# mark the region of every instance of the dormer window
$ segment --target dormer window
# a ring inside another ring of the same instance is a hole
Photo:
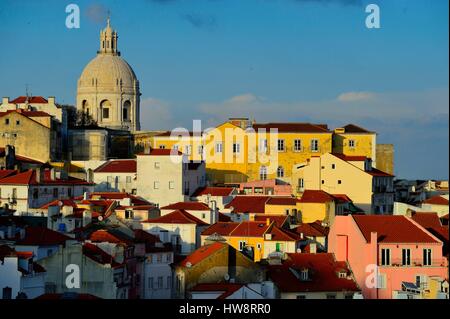
[[[305,281],[309,280],[309,270],[306,268],[305,268],[301,270],[300,275],[300,280]]]
[[[347,278],[347,272],[344,270],[340,270],[337,272],[338,278],[344,279]]]

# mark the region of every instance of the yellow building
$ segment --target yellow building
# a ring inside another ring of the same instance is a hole
[[[334,130],[333,139],[333,146],[332,148],[333,152],[350,156],[364,156],[371,159],[373,167],[377,167],[376,133],[353,124],[349,124],[345,126]]]
[[[295,234],[282,229],[275,225],[275,222],[269,218],[264,221],[245,221],[240,223],[230,222],[219,222],[210,226],[201,233],[201,242],[204,244],[212,240],[221,240],[226,242],[237,250],[242,251],[246,254],[252,257],[255,262],[268,258],[269,254],[277,252],[282,253],[292,253],[296,251],[299,237]]]

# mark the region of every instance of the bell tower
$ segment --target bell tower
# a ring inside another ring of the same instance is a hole
[[[116,31],[111,28],[110,23],[110,18],[108,17],[107,21],[107,25],[105,29],[101,30],[100,35],[100,49],[97,54],[107,54],[116,55],[120,56],[120,52],[118,51],[117,46],[118,36]]]

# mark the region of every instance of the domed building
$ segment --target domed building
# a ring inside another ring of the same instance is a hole
[[[110,19],[108,18],[106,28],[100,32],[100,49],[94,59],[90,61],[84,69],[78,81],[77,90],[77,109],[82,111],[92,116],[97,122],[99,126],[113,129],[135,131],[140,131],[140,125],[139,121],[140,113],[140,97],[139,82],[132,68],[125,60],[121,58],[118,49],[118,36],[116,31],[111,28],[110,23]]]

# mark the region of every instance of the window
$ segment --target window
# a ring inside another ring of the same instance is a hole
[[[298,152],[302,150],[301,141],[300,139],[295,139],[294,142],[294,151]]]
[[[345,294],[344,298],[347,299],[353,299],[353,294],[349,293],[350,294]]]
[[[304,189],[304,180],[303,178],[299,178],[298,181],[298,185],[300,189]]]
[[[69,188],[67,190],[68,197],[72,197],[72,190],[73,189]]]
[[[304,295],[298,295],[297,294],[296,299],[306,299],[306,296]]]
[[[163,144],[161,144],[160,146],[159,144],[159,149],[164,149],[167,147]]]
[[[311,151],[314,152],[318,152],[319,150],[319,141],[316,139],[312,139],[311,142]]]
[[[258,250],[261,250],[262,247],[260,243],[259,242],[256,246]]]
[[[33,196],[32,194],[33,198],[34,199],[38,199],[38,193],[40,191],[36,188],[34,188],[33,191]]]
[[[155,181],[154,184],[154,189],[159,189],[159,181]]]
[[[327,294],[326,299],[336,299],[336,294]]]
[[[9,119],[5,119],[5,124],[8,125],[9,125]]]
[[[262,187],[255,187],[254,189],[254,193],[257,194],[263,194],[264,192]]]
[[[148,287],[151,289],[155,288],[154,287],[154,281],[153,277],[149,277],[148,280]]]
[[[132,219],[133,217],[133,211],[131,210],[126,210],[125,213],[125,219]]]
[[[131,183],[131,176],[126,176],[126,183]]]
[[[162,254],[157,254],[157,263],[162,263]]]
[[[191,145],[186,145],[185,148],[185,154],[187,155],[191,155],[191,148],[192,150]]]
[[[282,139],[278,139],[277,143],[277,147],[278,151],[284,151],[285,149],[285,141]]]
[[[109,108],[103,108],[102,111],[102,115],[103,119],[108,119],[109,117]]]
[[[163,287],[163,278],[161,275],[159,278],[158,276],[157,287],[158,289],[162,289]]]
[[[284,168],[281,166],[280,165],[277,169],[277,177],[281,178],[284,177]]]
[[[377,287],[377,288],[384,289],[386,288],[386,274],[378,274]]]
[[[217,142],[215,146],[216,153],[222,153],[223,147],[223,146],[222,142]]]
[[[432,262],[431,261],[432,252],[431,249],[427,248],[425,249],[423,249],[423,266],[431,266]]]
[[[173,145],[172,149],[176,152],[178,152],[179,148],[179,146],[177,145]]]
[[[260,180],[266,180],[267,178],[267,167],[265,166],[261,166],[260,169]]]
[[[331,169],[335,169],[335,164],[332,164],[331,167]]]
[[[58,188],[53,188],[53,197],[56,198],[58,197]]]
[[[246,241],[239,241],[239,249],[241,252],[244,248],[246,243],[244,242]]]
[[[12,288],[10,287],[4,287],[2,291],[2,299],[12,299]]]
[[[203,145],[199,145],[198,148],[198,154],[201,155],[203,154]]]
[[[326,182],[323,180],[321,180],[321,184],[324,184]]]
[[[410,249],[402,249],[402,265],[411,265],[411,261],[410,259],[411,253]]]
[[[172,285],[172,278],[171,276],[167,276],[166,285],[166,289],[170,289]]]
[[[233,143],[233,153],[238,154],[236,153],[240,153],[240,144],[238,143]]]
[[[166,262],[169,263],[171,262],[171,254],[166,254]]]
[[[169,181],[169,189],[174,189],[174,181]]]
[[[16,125],[20,125],[20,120],[16,120]]]
[[[204,213],[202,213],[202,219],[205,219],[206,218],[206,214]]]
[[[349,148],[355,148],[356,142],[355,144],[355,140],[349,140]]]
[[[123,110],[123,120],[126,121],[128,120],[128,110],[129,109],[125,108]]]
[[[160,169],[160,162],[155,162],[154,165],[155,170],[156,169]]]
[[[340,180],[337,181],[338,184],[342,184],[342,181]]]
[[[381,248],[381,265],[385,266],[390,265],[390,249],[387,249],[383,248],[382,250]]]

